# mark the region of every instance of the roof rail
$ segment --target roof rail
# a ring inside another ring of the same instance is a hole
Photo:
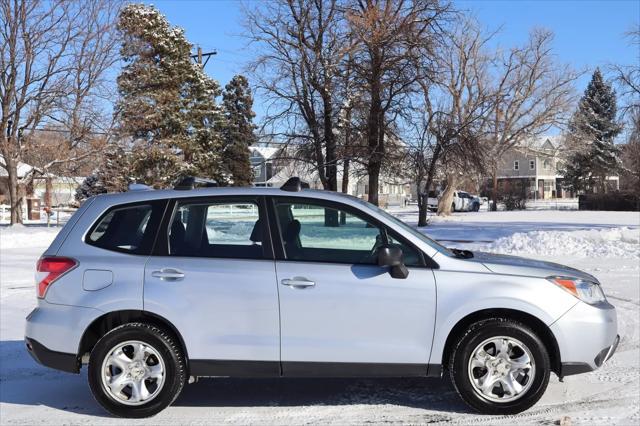
[[[303,181],[298,177],[292,177],[286,181],[280,188],[281,190],[291,192],[298,192],[304,189],[309,189],[310,187],[308,183]]]
[[[189,190],[194,189],[197,187],[219,187],[217,181],[210,179],[199,178],[199,177],[188,176],[178,179],[174,186],[174,190]]]
[[[148,186],[148,185],[137,183],[132,183],[128,185],[128,191],[141,191],[152,190],[153,188]]]

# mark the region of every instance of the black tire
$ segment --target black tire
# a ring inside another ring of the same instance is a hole
[[[480,205],[478,203],[474,203],[473,207],[473,211],[476,212],[478,212],[480,208]]]
[[[448,367],[451,379],[457,392],[466,404],[481,413],[496,415],[515,414],[526,410],[535,404],[544,393],[547,387],[551,369],[549,355],[544,345],[540,339],[530,328],[516,321],[502,318],[493,318],[474,323],[458,339],[451,354]],[[475,348],[487,339],[497,336],[504,336],[513,338],[518,340],[527,346],[533,356],[535,368],[531,386],[517,399],[507,402],[495,402],[481,396],[479,392],[475,390],[470,380],[468,371],[469,361]]]
[[[173,336],[156,326],[144,323],[129,323],[120,326],[107,333],[99,340],[91,353],[88,368],[88,378],[90,387],[96,401],[110,413],[118,417],[141,418],[153,416],[172,404],[179,395],[186,382],[187,376],[185,361],[180,347]],[[101,377],[101,370],[104,359],[115,346],[130,340],[138,340],[153,347],[163,359],[165,368],[164,384],[157,395],[146,404],[135,406],[127,405],[117,401],[105,390]]]
[[[451,210],[453,212],[455,212],[456,211],[455,204],[456,203],[452,203]]]

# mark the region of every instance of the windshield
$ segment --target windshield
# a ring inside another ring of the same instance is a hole
[[[405,223],[396,217],[390,214],[384,210],[370,203],[355,197],[350,198],[357,200],[361,204],[375,211],[403,229],[415,236],[439,252],[449,256],[455,257],[455,254],[451,252],[448,248],[442,245],[438,242],[430,238],[413,227]]]

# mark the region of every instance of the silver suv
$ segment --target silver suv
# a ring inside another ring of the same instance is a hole
[[[98,402],[115,416],[146,417],[157,413],[175,401],[185,384],[199,377],[441,377],[446,371],[463,400],[479,412],[495,414],[517,413],[534,405],[545,391],[551,371],[560,377],[591,371],[601,366],[614,352],[618,343],[616,313],[594,276],[561,265],[513,257],[447,249],[379,208],[358,199],[336,193],[309,190],[295,177],[281,188],[193,188],[193,179],[172,190],[140,190],[94,197],[85,202],[42,256],[37,265],[37,306],[27,318],[25,343],[30,354],[43,365],[76,374],[87,363],[90,388]]]

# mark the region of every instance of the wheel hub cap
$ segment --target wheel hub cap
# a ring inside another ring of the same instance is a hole
[[[165,367],[164,362],[158,351],[148,344],[140,341],[128,341],[117,345],[110,351],[103,361],[101,373],[102,385],[108,395],[117,402],[127,405],[141,405],[147,403],[159,394],[165,382]]]
[[[532,353],[523,343],[516,339],[510,337],[498,336],[486,340],[475,348],[469,360],[468,372],[470,381],[474,389],[479,396],[485,399],[496,402],[508,402],[522,397],[529,389],[535,375],[535,366]]]

